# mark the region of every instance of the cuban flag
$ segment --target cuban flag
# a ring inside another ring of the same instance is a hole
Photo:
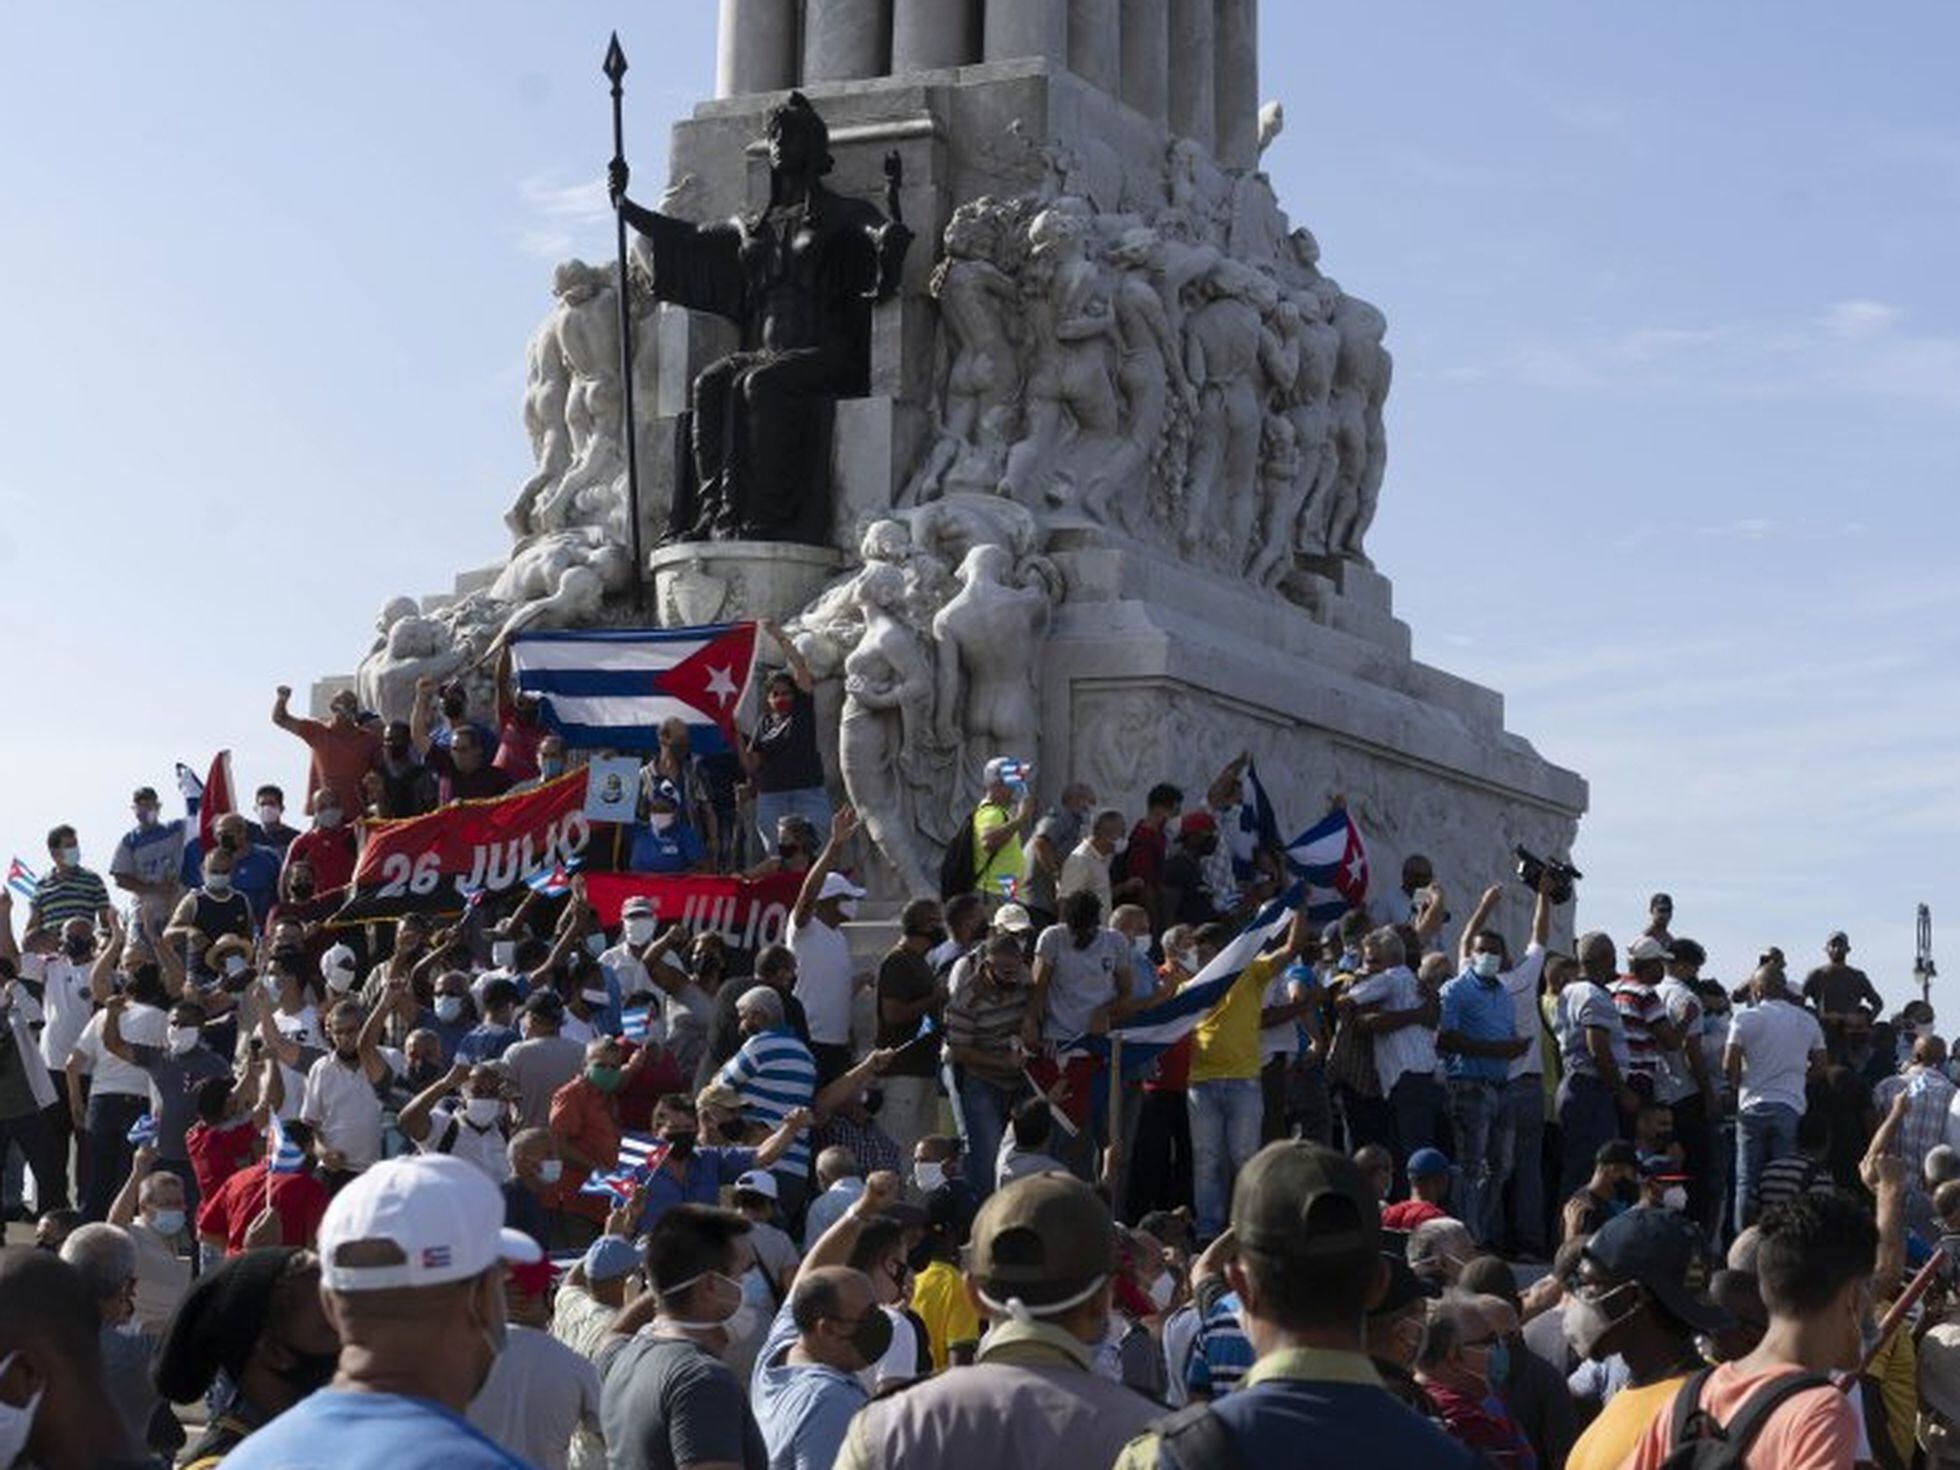
[[[158,1126],[154,1117],[146,1112],[133,1123],[126,1134],[127,1140],[131,1145],[138,1147],[155,1143],[158,1135]]]
[[[304,1151],[285,1131],[276,1112],[270,1119],[268,1131],[267,1172],[274,1175],[296,1174],[302,1171],[305,1163]]]
[[[38,887],[38,877],[17,856],[10,860],[5,887],[27,901],[32,902],[36,895]]]
[[[1287,845],[1283,853],[1289,870],[1309,884],[1308,915],[1316,924],[1336,921],[1349,910],[1365,906],[1369,880],[1368,859],[1361,835],[1345,807],[1337,807]]]
[[[648,1032],[651,1007],[645,1006],[621,1010],[621,1037],[636,1044],[644,1044]]]
[[[670,1145],[645,1134],[622,1133],[617,1167],[609,1171],[595,1170],[581,1186],[580,1194],[609,1198],[616,1207],[627,1203],[635,1186],[644,1184],[666,1159]]]
[[[534,892],[545,898],[563,897],[571,891],[572,876],[581,865],[579,859],[574,858],[567,861],[560,862],[549,868],[541,868],[526,877],[523,881]],[[471,907],[482,898],[482,893],[479,888],[474,897],[466,900]]]
[[[520,691],[537,697],[545,723],[574,748],[653,752],[658,748],[658,726],[676,716],[688,724],[694,754],[717,754],[731,749],[736,739],[734,716],[750,680],[756,645],[756,624],[744,623],[673,629],[548,631],[520,633],[511,643],[512,664]]]
[[[1221,837],[1230,856],[1234,878],[1242,884],[1258,876],[1254,857],[1260,849],[1280,849],[1282,841],[1273,807],[1257,775],[1255,763],[1248,757],[1241,774],[1236,821],[1222,828]]]
[[[1057,1048],[1058,1055],[1087,1054],[1107,1063],[1112,1037],[1123,1039],[1122,1065],[1125,1078],[1142,1075],[1162,1052],[1191,1032],[1225,998],[1245,968],[1284,934],[1292,921],[1295,907],[1304,899],[1304,887],[1298,883],[1260,909],[1233,940],[1170,998],[1131,1016],[1104,1035],[1083,1035]]]
[[[213,829],[217,819],[236,810],[235,789],[232,775],[230,750],[222,750],[214,757],[202,786],[196,811],[201,852],[213,851],[217,844]]]

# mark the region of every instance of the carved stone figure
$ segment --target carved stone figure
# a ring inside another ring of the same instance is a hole
[[[1181,426],[1195,416],[1198,400],[1184,369],[1179,343],[1163,298],[1164,248],[1160,235],[1145,226],[1126,231],[1112,250],[1109,259],[1118,272],[1113,297],[1120,351],[1117,379],[1124,405],[1122,461],[1100,481],[1105,490],[1122,490],[1117,516],[1126,530],[1137,530],[1137,511],[1146,505],[1148,484],[1165,468],[1171,438],[1173,394]],[[1106,493],[1090,501],[1085,508],[1098,519],[1105,518]]]
[[[574,459],[566,412],[571,376],[558,340],[565,274],[574,261],[560,265],[554,277],[554,292],[561,300],[533,335],[526,349],[527,375],[522,411],[524,425],[532,447],[535,469],[504,518],[513,535],[520,538],[531,533],[533,508],[538,498],[561,478]]]
[[[539,497],[531,517],[533,531],[562,529],[574,521],[581,493],[592,487],[608,486],[623,470],[622,414],[617,297],[612,271],[573,260],[558,270],[559,311],[554,314],[557,342],[569,376],[564,412],[572,461],[560,479]]]
[[[838,735],[838,762],[845,788],[871,838],[910,894],[935,891],[928,855],[918,836],[922,792],[929,797],[943,762],[936,760],[933,714],[935,684],[932,657],[923,637],[901,617],[906,594],[905,574],[889,563],[874,562],[856,579],[855,594],[865,631],[844,662],[844,698]]]
[[[625,198],[625,168],[615,160],[609,181],[625,219],[650,242],[657,299],[722,316],[741,327],[741,349],[710,365],[695,379],[688,427],[692,483],[677,491],[670,526],[685,536],[828,543],[831,520],[828,445],[831,407],[836,399],[868,390],[871,306],[894,293],[911,234],[897,218],[897,155],[887,160],[889,218],[870,203],[835,195],[820,180],[832,167],[825,124],[801,93],[794,93],[768,118],[770,201],[760,213],[706,228],[650,210]]]
[[[948,361],[943,384],[940,414],[941,435],[916,479],[909,498],[919,503],[949,492],[989,490],[1000,482],[1017,419],[1021,374],[1012,333],[1019,305],[1017,284],[1004,268],[1009,212],[995,200],[981,199],[957,207],[944,232],[945,257],[932,275],[929,291],[940,307]]]
[[[1373,516],[1380,485],[1380,470],[1385,451],[1380,428],[1380,407],[1386,395],[1391,364],[1381,344],[1387,322],[1371,304],[1340,294],[1332,319],[1340,340],[1332,405],[1334,439],[1338,457],[1335,490],[1326,521],[1326,546],[1329,554],[1366,561],[1362,543]],[[1373,449],[1382,449],[1370,465]]]
[[[933,619],[932,630],[939,647],[937,717],[940,743],[961,750],[960,772],[977,773],[989,757],[1004,753],[1035,760],[1040,735],[1037,684],[1040,642],[1052,609],[1047,586],[1021,587],[1013,583],[1014,556],[1001,545],[978,545],[966,554],[958,570],[959,590]]]
[[[412,599],[396,598],[381,613],[382,637],[357,669],[355,685],[363,707],[378,712],[384,720],[406,719],[412,708],[416,680],[426,676],[440,681],[449,679],[470,661],[468,650],[454,646],[450,629],[436,618],[423,615]]]
[[[1199,403],[1179,545],[1188,555],[1209,552],[1213,560],[1229,564],[1243,553],[1255,509],[1262,412],[1262,356],[1270,351],[1256,295],[1271,285],[1239,263],[1226,259],[1194,285],[1195,303],[1186,321],[1186,369]]]
[[[1339,334],[1326,320],[1327,307],[1319,293],[1310,291],[1291,296],[1285,304],[1297,322],[1297,374],[1285,398],[1283,413],[1292,430],[1292,477],[1275,485],[1264,507],[1265,513],[1248,573],[1252,580],[1269,587],[1279,586],[1291,570],[1295,550],[1321,555],[1325,548],[1324,518],[1338,463],[1329,405],[1339,348]]]

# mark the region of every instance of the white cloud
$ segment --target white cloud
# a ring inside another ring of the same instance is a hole
[[[1902,312],[1896,307],[1883,302],[1861,299],[1855,299],[1833,303],[1824,313],[1823,324],[1827,333],[1838,338],[1864,338],[1888,331],[1902,319]]]
[[[515,243],[521,254],[554,263],[582,253],[593,255],[604,253],[605,236],[613,218],[603,179],[591,179],[568,183],[554,173],[540,173],[521,180],[517,190],[526,221],[516,232]]]

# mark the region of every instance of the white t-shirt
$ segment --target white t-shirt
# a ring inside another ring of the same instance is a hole
[[[1379,1084],[1385,1099],[1404,1074],[1434,1075],[1438,1063],[1434,1029],[1419,1023],[1374,1035],[1374,1052]],[[1414,1010],[1424,1003],[1420,985],[1414,973],[1405,966],[1398,966],[1360,980],[1348,993],[1357,1006],[1390,1011]]]
[[[1656,1077],[1655,1101],[1671,1105],[1693,1096],[1698,1091],[1693,1072],[1687,1059],[1686,1047],[1698,1044],[1699,1018],[1690,1027],[1686,1019],[1691,1012],[1699,1012],[1701,999],[1688,984],[1672,976],[1667,976],[1655,987],[1666,1008],[1668,1018],[1686,1038],[1681,1049],[1662,1050]]]
[[[1036,963],[1046,960],[1050,966],[1042,1033],[1045,1039],[1057,1042],[1071,1041],[1087,1031],[1093,1011],[1115,999],[1119,977],[1132,977],[1132,944],[1121,934],[1109,928],[1100,929],[1087,945],[1078,947],[1066,925],[1056,924],[1043,931],[1036,945]]]
[[[1538,1003],[1538,989],[1546,953],[1541,945],[1531,944],[1516,966],[1499,977],[1501,983],[1511,998],[1514,1012],[1513,1031],[1514,1036],[1530,1038],[1531,1044],[1522,1055],[1510,1060],[1506,1080],[1513,1080],[1527,1075],[1536,1076],[1542,1074],[1542,1053],[1540,1044],[1542,1017]]]
[[[317,1050],[327,1050],[328,1043],[315,1006],[306,1003],[297,1013],[289,1013],[275,1008],[273,1015],[274,1026],[281,1036],[294,1041],[302,1047]]]
[[[815,916],[802,925],[792,915],[785,939],[797,962],[797,978],[792,994],[803,1005],[811,1042],[824,1045],[843,1045],[849,1043],[854,989],[854,969],[846,935],[841,927],[834,928]]]
[[[353,1066],[344,1065],[334,1053],[317,1058],[307,1075],[300,1117],[316,1129],[321,1147],[340,1151],[349,1170],[360,1171],[379,1160],[382,1138],[382,1104],[380,1094],[358,1060]]]
[[[546,1332],[512,1323],[502,1350],[465,1413],[468,1422],[487,1437],[539,1470],[565,1470],[574,1434],[581,1429],[597,1431],[601,1393],[596,1369],[590,1361]]]
[[[44,1022],[40,1045],[43,1060],[51,1071],[61,1071],[94,1010],[87,979],[93,962],[77,964],[62,956],[41,956],[28,954],[21,957],[20,970],[23,979],[40,981],[45,989],[41,1005]]]
[[[149,1075],[140,1068],[114,1055],[103,1040],[103,1029],[107,1011],[100,1011],[90,1018],[72,1047],[72,1052],[82,1058],[84,1071],[92,1078],[91,1095],[116,1095],[150,1098],[151,1088]],[[161,1047],[166,1040],[167,1018],[161,1010],[151,1006],[133,1005],[123,1011],[120,1028],[121,1036],[129,1045]]]
[[[1801,1116],[1807,1105],[1805,1085],[1811,1053],[1826,1049],[1820,1025],[1811,1013],[1785,999],[1774,998],[1736,1012],[1731,1022],[1728,1043],[1741,1051],[1743,1061],[1738,1106],[1745,1111],[1755,1106],[1775,1104],[1789,1107]]]
[[[1301,1046],[1298,1019],[1260,1029],[1260,1054],[1262,1065],[1274,1057],[1292,1058],[1298,1055]],[[1262,1000],[1262,1009],[1287,1005],[1294,1002],[1297,980],[1287,967],[1275,971]]]
[[[657,994],[644,963],[624,941],[599,955],[599,963],[617,982],[623,1003],[629,1005],[636,1004],[636,998]],[[664,1039],[664,1035],[656,1035],[650,1028],[649,1038],[656,1041]],[[650,1027],[656,1024],[656,1016],[649,1014]]]
[[[444,1101],[431,1110],[427,1134],[416,1146],[418,1153],[445,1153],[476,1165],[500,1185],[510,1178],[511,1171],[508,1158],[508,1138],[504,1130],[496,1124],[481,1130],[470,1123],[460,1104]],[[452,1123],[455,1129],[453,1140],[449,1136]]]

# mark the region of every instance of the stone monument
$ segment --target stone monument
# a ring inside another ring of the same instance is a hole
[[[1239,751],[1250,749],[1284,822],[1304,827],[1342,793],[1386,874],[1419,849],[1459,888],[1501,876],[1513,845],[1566,853],[1586,803],[1585,783],[1506,730],[1501,696],[1419,662],[1365,545],[1386,476],[1387,319],[1323,272],[1319,243],[1285,216],[1258,161],[1284,116],[1258,96],[1257,0],[721,0],[716,96],[674,127],[666,191],[657,209],[624,206],[639,237],[628,279],[572,261],[558,270],[553,309],[532,341],[524,414],[537,464],[506,517],[517,540],[508,564],[460,578],[455,598],[388,606],[358,680],[369,701],[391,716],[417,671],[475,668],[499,635],[522,626],[633,622],[615,293],[629,292],[642,525],[662,623],[781,618],[821,679],[835,788],[864,811],[875,890],[890,899],[923,888],[974,796],[988,754],[1032,758],[1045,796],[1078,778],[1132,812],[1160,779],[1192,793]],[[758,269],[795,272],[828,251],[841,262],[826,296],[757,293]],[[798,351],[824,357],[781,393],[765,381]],[[760,448],[750,431],[763,419],[785,428]]]

